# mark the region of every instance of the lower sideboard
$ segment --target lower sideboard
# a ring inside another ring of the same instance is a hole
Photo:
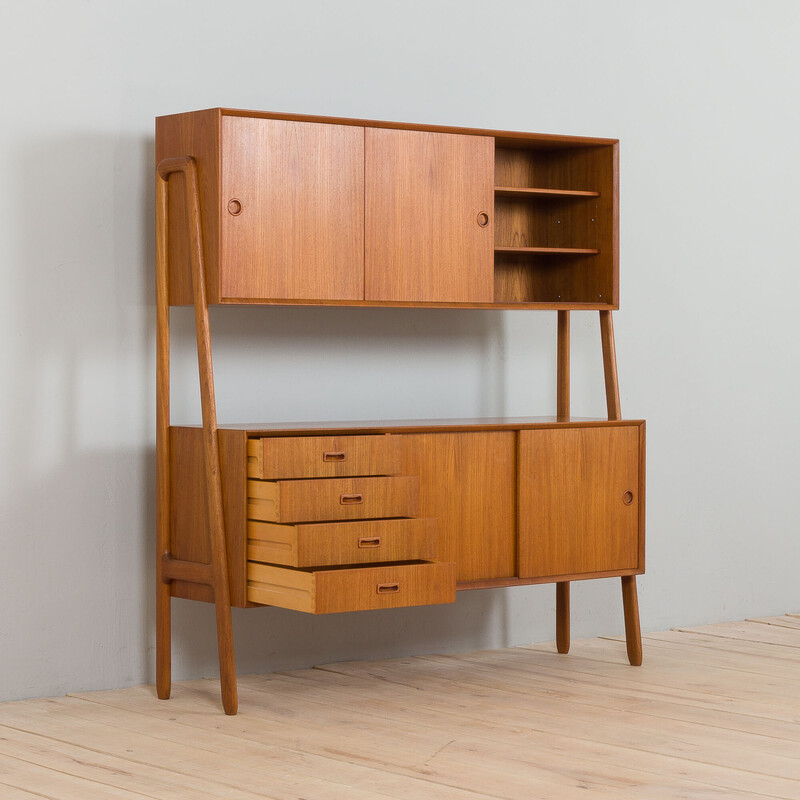
[[[316,614],[454,602],[456,590],[634,575],[644,573],[645,422],[641,421],[557,420],[525,418],[469,421],[345,423],[227,427],[219,431],[220,463],[231,605],[242,607],[272,605]],[[171,427],[169,442],[170,555],[176,560],[211,563],[202,427]],[[214,602],[211,586],[172,579],[171,596]]]

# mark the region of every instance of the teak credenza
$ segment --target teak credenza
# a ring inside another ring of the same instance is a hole
[[[555,582],[558,652],[569,650],[569,582],[586,578],[621,577],[629,663],[642,663],[635,576],[644,572],[645,422],[621,418],[611,311],[618,308],[618,141],[612,140],[215,109],[161,117],[156,120],[157,221],[157,692],[168,699],[171,679],[171,597],[215,602],[223,707],[231,715],[238,709],[230,608],[271,605],[316,614],[454,602],[457,590]],[[212,304],[388,306],[555,310],[558,314],[556,417],[541,417],[217,426],[208,308]],[[599,310],[608,420],[575,419],[570,416],[569,342],[570,310]],[[202,407],[202,426],[169,426],[169,308],[173,305],[194,305]]]

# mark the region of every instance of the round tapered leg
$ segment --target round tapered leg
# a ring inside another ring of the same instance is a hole
[[[570,648],[570,586],[569,582],[560,582],[556,584],[556,641],[558,653],[567,654]]]
[[[632,575],[621,577],[623,599],[627,652],[630,664],[638,667],[642,662],[642,648],[639,615],[636,576]]]
[[[169,584],[158,580],[156,604],[156,680],[157,696],[161,699],[169,699],[171,691],[171,601]]]

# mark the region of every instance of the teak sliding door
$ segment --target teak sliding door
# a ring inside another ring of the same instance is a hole
[[[639,480],[640,426],[626,426],[520,431],[518,459],[518,573],[520,577],[543,577],[631,569],[639,566],[639,511],[641,502]]]
[[[230,116],[222,117],[220,294],[227,299],[362,300],[364,296],[364,131],[363,127]]]
[[[494,141],[492,137],[372,128],[365,128],[365,300],[370,301],[431,302],[493,302],[494,206]]]

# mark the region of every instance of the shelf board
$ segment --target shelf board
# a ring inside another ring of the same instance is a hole
[[[557,189],[533,188],[505,187],[495,187],[495,196],[522,199],[563,198],[576,198],[599,197],[600,191],[567,190]]]
[[[519,254],[599,254],[599,249],[579,248],[565,248],[543,247],[511,247],[497,246],[493,249],[495,253]]]

